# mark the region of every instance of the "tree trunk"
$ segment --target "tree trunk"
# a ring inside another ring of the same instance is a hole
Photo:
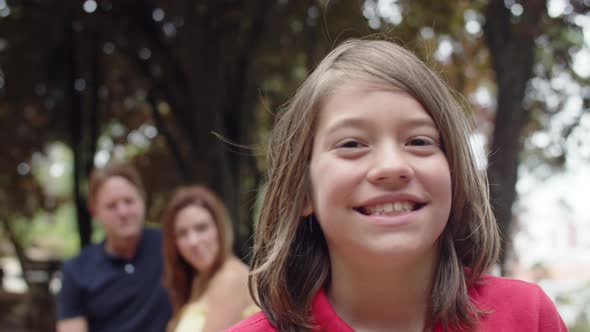
[[[74,16],[70,15],[65,21],[65,33],[66,39],[65,43],[67,59],[66,60],[67,71],[65,80],[66,84],[66,92],[68,96],[68,101],[66,105],[69,116],[71,135],[70,139],[73,152],[73,192],[77,218],[80,246],[83,247],[90,244],[92,231],[89,213],[87,209],[86,202],[82,189],[82,184],[85,177],[85,170],[87,167],[87,162],[85,162],[84,153],[88,153],[84,148],[84,129],[83,106],[80,93],[75,88],[76,79],[79,77],[78,72],[77,50],[78,46],[74,29]]]
[[[486,22],[484,28],[484,34],[490,53],[493,68],[496,76],[497,90],[497,103],[496,116],[489,160],[488,174],[490,181],[492,206],[497,219],[503,241],[500,261],[502,274],[508,274],[506,261],[511,249],[511,235],[512,207],[516,197],[516,191],[517,171],[519,163],[519,154],[522,146],[521,131],[527,119],[527,111],[523,105],[527,82],[531,78],[534,62],[535,45],[534,40],[540,30],[539,26],[542,18],[546,11],[546,4],[544,0],[529,0],[520,2],[524,8],[524,12],[521,17],[514,17],[506,7],[504,0],[494,0],[489,2],[486,12]]]
[[[102,67],[101,56],[102,52],[101,47],[101,40],[100,33],[96,32],[91,33],[92,51],[92,65],[91,70],[92,76],[90,81],[92,84],[91,89],[90,112],[88,120],[89,135],[87,141],[88,148],[83,169],[85,179],[91,173],[94,167],[94,157],[96,153],[98,139],[100,134],[101,112],[100,88],[102,83]]]

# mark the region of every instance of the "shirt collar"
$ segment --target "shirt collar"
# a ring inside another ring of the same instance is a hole
[[[354,330],[344,321],[338,316],[329,302],[323,289],[321,289],[314,298],[312,306],[312,315],[317,325],[313,332],[354,332]],[[434,325],[433,332],[442,332],[442,327],[439,323]]]
[[[144,227],[141,231],[141,233],[139,241],[133,257],[130,259],[126,259],[122,257],[108,253],[105,247],[106,240],[103,240],[100,245],[101,245],[102,250],[101,250],[105,258],[110,261],[115,262],[123,263],[132,262],[136,260],[139,255],[139,251],[144,250],[145,245],[146,231]]]
[[[337,315],[327,298],[323,289],[321,289],[314,298],[312,306],[312,315],[317,325],[314,331],[331,332],[355,332],[352,328]]]

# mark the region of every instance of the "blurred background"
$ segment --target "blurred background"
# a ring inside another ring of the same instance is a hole
[[[590,178],[590,0],[452,0],[448,1],[404,0],[268,0],[246,1],[224,0],[165,1],[95,0],[0,0],[0,319],[0,331],[51,331],[55,320],[54,294],[59,288],[57,272],[62,261],[78,253],[81,247],[102,238],[101,230],[94,225],[86,209],[86,183],[89,170],[113,160],[129,161],[140,169],[148,190],[148,221],[156,226],[164,203],[175,186],[190,183],[207,183],[220,193],[230,209],[237,240],[234,250],[246,260],[254,223],[258,190],[265,172],[264,145],[275,114],[294,93],[298,85],[332,47],[346,38],[379,34],[407,46],[439,72],[457,92],[465,96],[474,120],[472,145],[481,167],[490,174],[492,201],[504,239],[502,261],[497,273],[539,283],[555,302],[570,331],[590,331],[590,210],[587,197]]]

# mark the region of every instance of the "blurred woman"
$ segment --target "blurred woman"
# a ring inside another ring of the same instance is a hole
[[[167,332],[216,332],[228,327],[258,310],[250,296],[248,288],[248,267],[232,254],[233,234],[226,210],[219,197],[205,187],[199,186],[179,188],[173,195],[163,214],[164,282],[173,306],[173,316],[168,326]]]

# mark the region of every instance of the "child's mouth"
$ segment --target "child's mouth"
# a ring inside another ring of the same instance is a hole
[[[399,201],[395,202],[373,205],[369,206],[362,206],[353,209],[364,215],[371,216],[392,216],[399,215],[415,211],[421,208],[426,204],[422,203],[419,203],[411,201]]]

